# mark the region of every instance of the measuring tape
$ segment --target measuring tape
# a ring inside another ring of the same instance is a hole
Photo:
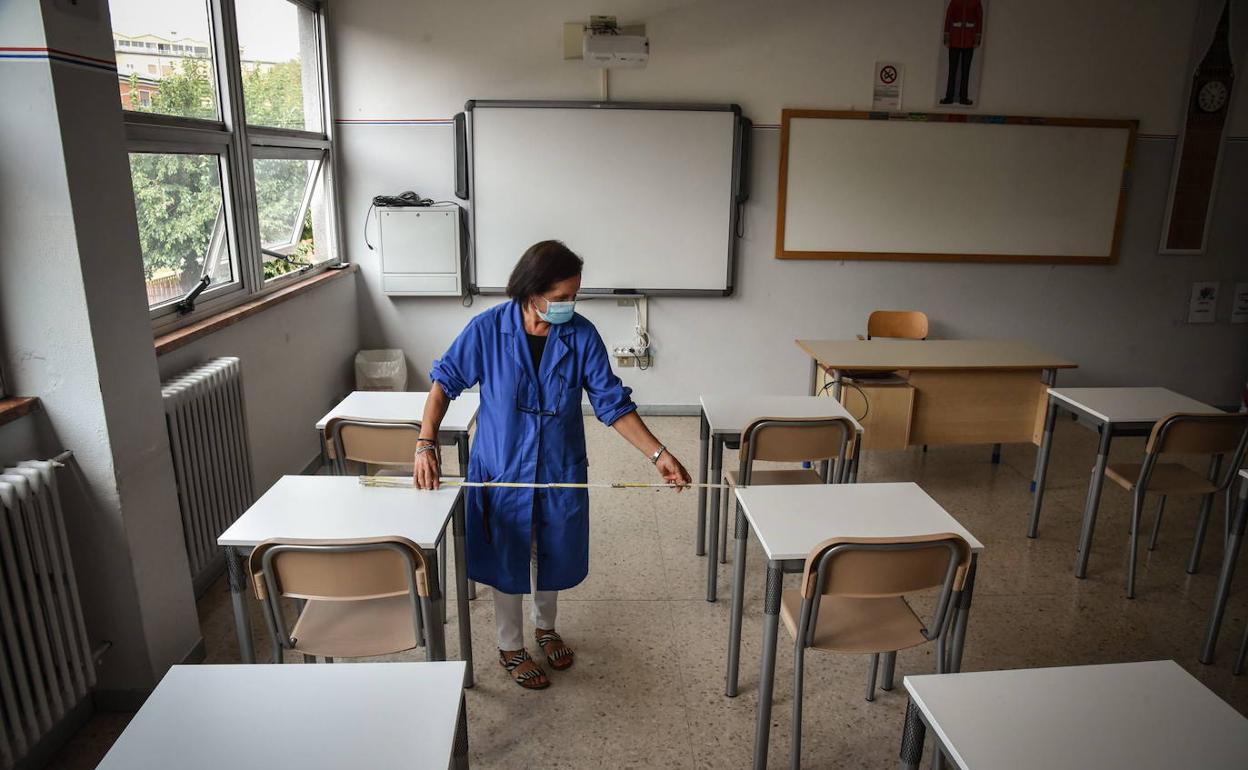
[[[693,483],[683,484],[631,482],[586,483],[551,482],[545,483],[505,482],[470,482],[458,477],[440,478],[440,484],[446,486],[485,488],[565,489],[679,489],[690,488],[713,489],[728,489],[730,485],[722,484]],[[402,488],[417,488],[409,477],[387,476],[359,476],[360,485],[375,487]]]

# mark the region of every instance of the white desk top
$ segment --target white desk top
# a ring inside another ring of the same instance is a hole
[[[315,427],[319,431],[324,429],[329,420],[335,417],[353,417],[377,420],[422,420],[428,392],[354,391],[317,422]],[[480,394],[473,392],[464,392],[450,404],[441,425],[441,432],[466,432],[474,425],[480,405]]]
[[[1004,370],[1020,370],[1058,368],[1075,368],[1077,364],[1021,342],[998,340],[806,340],[798,339],[797,345],[824,366],[845,370],[995,369]]]
[[[975,553],[984,550],[980,542],[914,482],[874,483],[759,486],[737,489],[737,496],[768,558],[774,560],[804,560],[815,546],[827,539],[835,537],[891,537],[947,533],[954,533],[963,537]]]
[[[1132,663],[904,677],[905,687],[961,770],[1040,770],[1096,768],[1238,770],[1248,767],[1248,721],[1171,660]]]
[[[173,665],[98,766],[110,770],[142,768],[180,768],[184,770],[271,770],[288,767],[315,770],[346,767],[393,768],[402,767],[447,769],[451,759],[466,663],[456,662],[380,663],[319,665]]]
[[[1077,388],[1050,388],[1049,393],[1056,398],[1107,423],[1153,423],[1170,414],[1178,412],[1221,414],[1221,410],[1165,388],[1155,387],[1081,387]]]
[[[843,405],[830,397],[804,396],[780,396],[737,394],[705,394],[700,396],[700,404],[713,434],[740,434],[751,422],[760,417],[784,417],[805,418],[848,417],[859,432],[863,429]]]
[[[406,488],[364,486],[354,476],[303,476],[289,475],[281,478],[218,537],[218,545],[252,547],[269,538],[332,539],[403,536],[428,549],[436,545],[462,491],[461,487],[443,487],[435,491]]]

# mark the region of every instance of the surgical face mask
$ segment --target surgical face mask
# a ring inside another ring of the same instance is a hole
[[[546,322],[555,325],[566,323],[572,319],[575,309],[576,300],[559,302],[546,300],[547,309],[544,313],[534,302],[534,308],[541,319]]]

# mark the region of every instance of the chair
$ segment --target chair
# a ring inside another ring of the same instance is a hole
[[[419,546],[404,537],[384,537],[340,540],[267,540],[257,545],[248,560],[257,599],[262,603],[266,622],[275,643],[273,663],[282,663],[282,649],[296,650],[306,656],[343,657],[368,657],[410,650],[418,646],[420,617],[433,623],[425,557]],[[297,621],[289,632],[280,599],[295,598],[301,605]]]
[[[928,319],[925,313],[917,311],[878,310],[872,312],[868,318],[866,339],[881,338],[891,338],[917,340],[927,339],[929,329]],[[859,334],[859,340],[864,338]]]
[[[800,769],[804,657],[807,648],[833,652],[871,655],[867,700],[874,699],[875,675],[880,653],[886,653],[886,685],[891,678],[890,667],[897,651],[935,640],[937,645],[937,673],[945,673],[945,633],[971,561],[971,546],[957,534],[946,533],[924,536],[892,538],[833,538],[813,548],[806,561],[800,589],[782,592],[780,617],[795,641],[793,715],[790,767]],[[930,623],[925,623],[906,601],[905,595],[939,587],[939,597]]]
[[[325,429],[328,444],[333,450],[333,472],[338,475],[347,475],[347,462],[361,463],[367,471],[376,465],[381,475],[406,475],[411,473],[421,427],[421,421],[386,421],[347,417],[335,417],[327,423]]]
[[[1201,496],[1203,500],[1187,570],[1189,574],[1197,571],[1214,495],[1226,493],[1226,526],[1229,532],[1232,482],[1243,461],[1248,437],[1248,414],[1179,414],[1168,415],[1155,424],[1146,445],[1143,463],[1113,463],[1105,468],[1105,477],[1133,494],[1126,584],[1127,598],[1133,598],[1137,558],[1139,527],[1146,495],[1151,492],[1160,495],[1149,551],[1155,548],[1166,498],[1173,495]],[[1157,462],[1162,454],[1209,455],[1210,461],[1209,472],[1205,477],[1182,464]],[[1225,455],[1231,458],[1224,472],[1219,472]]]
[[[856,427],[846,418],[764,418],[756,419],[744,429],[739,447],[740,467],[737,471],[725,469],[722,479],[729,487],[720,497],[720,564],[727,561],[727,517],[728,501],[736,486],[802,484],[842,482],[848,477],[849,464],[854,455]],[[815,463],[822,460],[827,464],[823,475],[812,467],[780,470],[753,470],[753,462],[760,461]]]

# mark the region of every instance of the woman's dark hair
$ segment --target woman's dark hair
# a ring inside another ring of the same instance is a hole
[[[583,260],[560,241],[546,240],[537,243],[528,248],[516,264],[509,278],[506,291],[508,296],[515,300],[521,300],[540,295],[549,290],[556,283],[582,274]]]

